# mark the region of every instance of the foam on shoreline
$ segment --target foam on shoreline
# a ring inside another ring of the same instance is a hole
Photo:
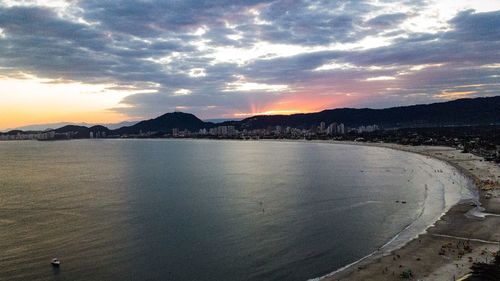
[[[480,208],[479,197],[476,187],[472,178],[456,166],[441,159],[430,157],[411,151],[399,149],[396,147],[391,147],[375,145],[365,145],[371,147],[377,147],[387,149],[394,149],[406,153],[411,153],[420,158],[430,167],[435,168],[435,163],[443,165],[437,169],[441,175],[435,178],[440,186],[443,203],[443,207],[439,213],[423,215],[434,204],[433,199],[428,196],[429,191],[426,183],[426,194],[421,212],[416,219],[406,226],[398,233],[378,249],[371,253],[326,275],[310,279],[308,281],[317,281],[326,279],[365,261],[373,260],[379,257],[387,255],[417,238],[419,235],[424,233],[445,215],[451,208],[457,204],[465,202],[473,202],[477,207],[471,210],[475,210]],[[334,144],[347,145],[363,145],[358,143],[352,143],[334,142]],[[449,169],[448,173],[443,172],[443,167]],[[478,211],[472,214],[479,216],[482,214]],[[455,189],[458,185],[460,189]],[[443,179],[444,176],[448,176],[447,178]],[[318,142],[322,144],[327,142]],[[442,182],[443,180],[449,183]],[[453,184],[453,187],[448,187]]]

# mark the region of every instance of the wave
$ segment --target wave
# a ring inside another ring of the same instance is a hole
[[[421,157],[423,172],[429,175],[428,179],[433,179],[431,172],[440,174],[435,180],[436,189],[430,190],[429,184],[424,184],[425,188],[424,197],[420,211],[412,222],[406,225],[396,234],[378,249],[359,259],[323,276],[310,279],[308,281],[319,281],[332,276],[368,259],[387,255],[400,248],[427,231],[428,228],[433,226],[452,206],[462,202],[471,201],[479,206],[472,210],[477,211],[473,215],[488,215],[479,213],[480,209],[477,190],[472,180],[457,168],[441,160],[427,157],[421,155],[415,154],[415,157]],[[431,195],[441,195],[442,208],[439,210],[432,210],[437,200]],[[442,167],[435,169],[436,164]],[[410,153],[403,151],[401,153]],[[440,190],[439,194],[435,193]]]

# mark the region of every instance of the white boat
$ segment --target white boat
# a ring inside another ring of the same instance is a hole
[[[53,258],[51,264],[53,265],[51,266],[58,267],[60,266],[60,261],[56,258]]]

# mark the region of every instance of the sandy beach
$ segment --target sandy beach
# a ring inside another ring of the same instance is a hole
[[[333,273],[319,279],[324,281],[343,280],[401,280],[400,274],[405,271],[411,270],[412,280],[460,280],[468,275],[473,262],[487,262],[492,260],[494,255],[500,248],[500,167],[496,164],[485,161],[481,158],[468,153],[462,153],[454,148],[429,146],[404,146],[395,144],[371,143],[337,142],[341,144],[365,145],[383,147],[416,153],[439,159],[454,166],[473,179],[479,191],[479,200],[483,209],[476,208],[471,202],[460,203],[454,206],[424,233],[420,235],[400,248],[389,253],[377,253],[339,272]]]

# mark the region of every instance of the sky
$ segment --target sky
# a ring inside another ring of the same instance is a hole
[[[201,118],[243,118],[258,114],[288,114],[343,107],[374,108],[437,102],[460,98],[494,96],[500,93],[500,0],[360,0],[354,1],[338,0],[141,0],[0,0],[0,129],[17,127],[22,125],[69,121],[73,122],[106,123],[151,118],[174,110],[193,113]]]

